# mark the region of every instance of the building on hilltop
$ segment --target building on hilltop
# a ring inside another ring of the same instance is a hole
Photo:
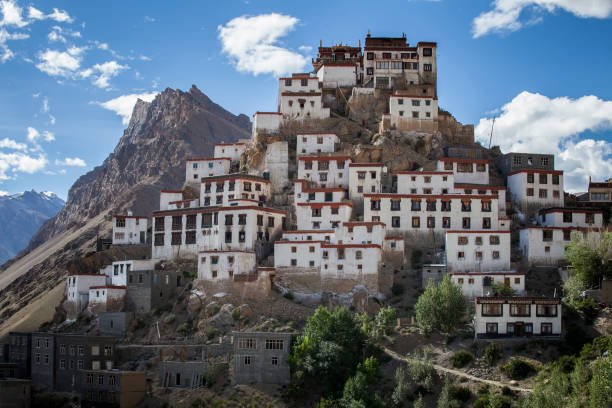
[[[112,245],[126,245],[147,244],[147,240],[148,216],[134,216],[129,210],[127,215],[114,215],[112,219],[113,230],[112,235]]]
[[[290,368],[287,362],[291,344],[291,333],[244,332],[233,332],[234,351],[233,384],[249,384],[253,383],[274,384],[288,384],[290,380]]]
[[[525,291],[525,274],[511,270],[505,271],[492,271],[477,273],[470,273],[456,272],[451,274],[451,280],[456,284],[460,286],[464,295],[469,298],[496,295],[494,285],[504,285],[514,290],[516,295],[523,296]]]
[[[216,157],[214,158],[190,158],[186,160],[186,173],[185,182],[191,184],[199,185],[201,177],[210,177],[228,174],[230,171],[231,159],[228,157]]]
[[[285,121],[294,120],[325,119],[330,117],[330,109],[324,107],[320,83],[318,78],[309,74],[303,74],[294,74],[290,77],[280,78],[279,83],[278,110]]]
[[[328,47],[323,47],[321,40],[316,59],[312,60],[314,71],[324,88],[330,88],[354,86],[362,84],[363,80],[363,57],[360,40],[358,48],[346,45],[340,44]]]
[[[297,133],[296,137],[297,141],[297,146],[296,151],[298,155],[307,155],[319,153],[333,153],[337,150],[340,140],[337,134],[335,133],[320,131],[322,132],[302,132]]]
[[[305,180],[314,184],[321,188],[332,187],[336,187],[347,188],[349,184],[349,166],[351,162],[350,156],[333,155],[321,156],[298,156],[298,171],[297,178],[301,180]]]
[[[389,97],[389,114],[383,114],[380,126],[380,132],[393,129],[433,133],[438,130],[438,101],[436,97],[423,94],[418,94],[413,91],[398,91]]]
[[[261,177],[247,174],[235,173],[201,178],[200,201],[199,206],[203,207],[210,206],[230,206],[232,200],[252,200],[258,203],[264,203],[271,195],[271,182]]]
[[[232,163],[239,163],[242,155],[246,150],[247,146],[245,142],[237,142],[233,143],[219,143],[215,144],[214,151],[214,158],[229,158]]]

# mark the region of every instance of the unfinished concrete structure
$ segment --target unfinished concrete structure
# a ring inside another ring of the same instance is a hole
[[[147,391],[146,377],[146,373],[141,371],[92,370],[82,370],[79,380],[80,383],[79,388],[81,396],[81,404],[85,407],[95,407],[99,406],[106,407],[133,408],[139,406],[144,398]]]
[[[245,332],[233,332],[234,349],[233,376],[233,384],[242,384],[260,383],[269,384],[288,384],[290,380],[290,371],[287,360],[291,344],[291,333]]]

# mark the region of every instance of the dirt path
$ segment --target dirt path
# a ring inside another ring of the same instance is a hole
[[[498,381],[483,379],[463,372],[458,370],[450,369],[440,365],[432,364],[437,371],[441,371],[450,374],[461,377],[465,377],[473,381],[480,382],[499,387],[507,387],[514,391],[529,393],[533,392],[533,390],[528,388],[524,388],[511,385],[510,384]],[[400,361],[406,361],[406,358],[402,356],[394,351],[384,347],[383,349],[385,353],[394,359]]]

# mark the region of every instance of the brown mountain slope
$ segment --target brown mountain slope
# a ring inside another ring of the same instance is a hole
[[[108,235],[110,227],[109,216],[115,212],[130,209],[137,213],[148,215],[153,210],[159,207],[159,190],[180,187],[184,183],[186,157],[212,157],[214,144],[224,141],[228,142],[250,137],[250,120],[244,115],[234,115],[222,108],[193,86],[188,92],[166,89],[150,103],[139,101],[134,109],[131,121],[114,151],[101,165],[78,179],[71,188],[66,204],[57,216],[46,222],[32,239],[27,252],[6,264],[0,272],[0,335],[27,322],[19,313],[31,315],[52,313],[55,305],[41,300],[53,293],[57,298],[64,280],[68,263],[94,249],[97,235]]]

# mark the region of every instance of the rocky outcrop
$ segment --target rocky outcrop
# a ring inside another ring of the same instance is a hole
[[[250,137],[250,121],[246,115],[234,115],[213,102],[194,85],[187,93],[180,90],[166,89],[150,103],[139,100],[135,105],[130,123],[115,149],[101,165],[78,179],[70,189],[65,207],[53,218],[46,222],[32,239],[28,248],[32,249],[64,230],[80,225],[106,210],[112,212],[130,209],[135,213],[148,214],[159,206],[159,189],[180,187],[184,180],[184,161],[186,157],[203,156],[212,156],[214,145],[219,142],[231,142]]]

